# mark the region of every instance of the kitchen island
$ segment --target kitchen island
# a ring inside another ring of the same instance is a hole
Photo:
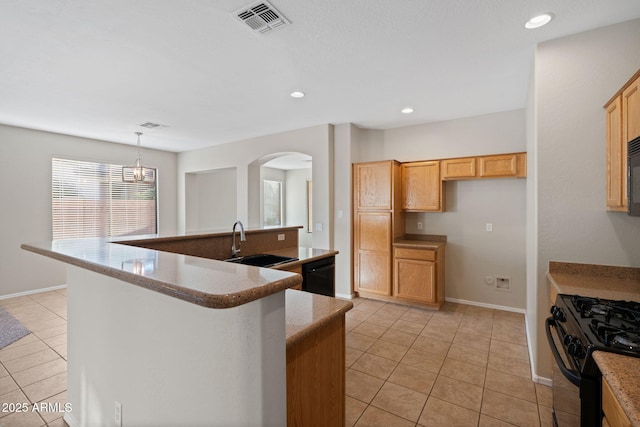
[[[352,303],[307,293],[299,298],[287,298],[284,290],[301,284],[300,274],[249,266],[132,245],[116,243],[115,239],[79,239],[21,245],[25,249],[67,263],[68,325],[68,400],[74,410],[64,416],[68,425],[279,425],[287,425],[287,354],[290,348],[329,324],[344,321],[344,313],[352,307]],[[286,307],[292,302],[302,304],[304,308]],[[336,406],[344,410],[344,395]],[[340,369],[344,370],[344,352],[343,348]],[[220,233],[223,239],[230,233]],[[144,239],[153,242],[152,235]],[[341,339],[344,345],[344,329]],[[340,357],[332,363],[340,363]]]

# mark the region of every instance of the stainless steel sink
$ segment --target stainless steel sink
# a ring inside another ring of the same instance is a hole
[[[263,267],[272,267],[277,265],[295,261],[299,258],[294,258],[275,255],[269,254],[257,254],[243,257],[232,258],[226,259],[224,261],[254,266]]]

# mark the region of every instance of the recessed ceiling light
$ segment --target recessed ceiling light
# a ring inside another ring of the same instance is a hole
[[[406,114],[410,114],[414,112],[413,108],[409,107],[406,107],[401,110],[401,113]]]
[[[543,26],[549,23],[553,19],[554,15],[551,13],[543,13],[532,18],[525,23],[525,28],[530,29],[535,29]]]
[[[301,98],[305,96],[305,93],[304,93],[300,91],[295,91],[291,93],[290,96],[294,98]]]

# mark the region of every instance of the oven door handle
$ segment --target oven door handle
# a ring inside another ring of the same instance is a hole
[[[573,370],[568,369],[564,363],[556,346],[552,336],[551,328],[556,325],[556,321],[552,317],[546,318],[546,333],[549,344],[551,348],[552,353],[557,364],[560,370],[565,377],[572,383],[577,386],[580,386],[581,377],[578,373]]]

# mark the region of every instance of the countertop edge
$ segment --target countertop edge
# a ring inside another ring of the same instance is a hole
[[[340,302],[339,307],[329,312],[323,317],[312,322],[303,328],[286,336],[286,348],[288,349],[295,345],[305,338],[312,334],[312,333],[328,324],[337,318],[345,315],[348,311],[352,309],[354,305],[351,301],[337,299],[335,300]],[[312,299],[324,296],[311,294]],[[303,292],[299,291],[291,290],[288,292]],[[327,299],[332,297],[323,297]],[[288,320],[286,324],[290,324]]]
[[[21,245],[22,249],[32,252],[78,267],[117,279],[138,286],[204,307],[214,309],[233,308],[265,297],[298,285],[302,282],[302,276],[293,274],[289,277],[272,282],[264,286],[248,289],[231,294],[211,294],[186,288],[159,280],[148,277],[130,273],[97,263],[83,260],[69,255],[41,248],[26,243]]]
[[[595,351],[593,357],[601,371],[603,378],[607,380],[614,395],[623,410],[634,426],[640,426],[640,390],[636,387],[632,387],[637,381],[628,381],[629,372],[623,372],[626,370],[633,370],[636,375],[640,364],[640,359],[609,352]],[[618,381],[621,377],[625,378],[625,381]],[[633,367],[629,367],[629,363],[634,363]]]

